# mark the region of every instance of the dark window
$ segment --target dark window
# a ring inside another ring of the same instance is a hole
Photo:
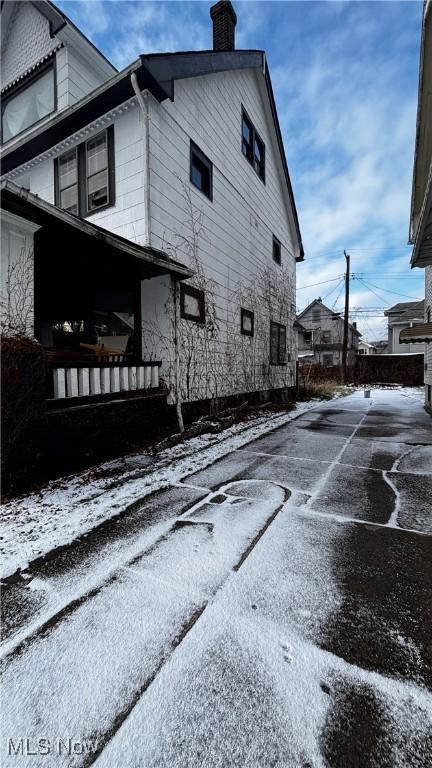
[[[281,244],[279,240],[274,236],[273,237],[273,259],[276,263],[280,265],[281,263]]]
[[[70,212],[84,217],[109,206],[114,205],[115,197],[115,187],[114,134],[113,125],[55,160],[56,205]]]
[[[75,147],[74,149],[60,157],[58,160],[58,185],[59,207],[78,216],[78,168],[77,151]]]
[[[205,323],[205,309],[204,292],[201,290],[191,286],[181,283],[180,296],[180,312],[182,318],[201,323]]]
[[[265,183],[265,145],[245,111],[243,109],[242,114],[242,152],[264,183]]]
[[[286,362],[286,326],[275,322],[270,322],[270,363],[274,365],[284,365]]]
[[[333,364],[333,355],[331,354],[324,354],[323,357],[323,365],[328,366],[332,366]]]
[[[254,313],[248,310],[241,308],[241,334],[253,337],[254,334]]]
[[[54,65],[51,65],[29,81],[2,101],[2,142],[6,142],[49,115],[56,110]]]
[[[253,160],[253,128],[252,124],[243,111],[242,120],[242,151],[243,153],[251,164]]]
[[[86,142],[86,203],[87,211],[91,212],[107,205],[109,199],[108,184],[108,149],[107,132],[105,131]]]
[[[311,343],[312,341],[312,332],[310,331],[304,331],[303,334],[304,342],[307,343]]]
[[[191,140],[190,149],[190,179],[193,185],[201,191],[211,200],[212,198],[212,163]]]

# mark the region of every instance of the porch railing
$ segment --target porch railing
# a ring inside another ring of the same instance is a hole
[[[162,363],[152,361],[139,363],[119,362],[108,363],[74,364],[73,362],[61,363],[50,366],[52,373],[53,393],[54,399],[72,398],[93,396],[138,390],[157,389],[159,385],[159,370]]]

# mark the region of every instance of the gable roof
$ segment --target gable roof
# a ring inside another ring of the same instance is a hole
[[[321,299],[314,299],[298,316],[297,314],[297,319],[300,318],[306,314],[314,305],[318,304],[320,308],[323,308],[328,311],[331,315],[336,317],[340,315],[340,313],[336,313],[328,307],[324,305]]]
[[[343,323],[344,321],[342,317],[340,312],[335,312],[325,305],[323,303],[321,299],[315,299],[297,316],[297,320],[305,315],[314,305],[318,304],[320,308],[324,308],[331,315],[333,319],[339,319]],[[351,329],[352,333],[354,333],[359,337],[363,336],[358,330],[356,326],[352,323],[348,323],[349,328]]]
[[[417,317],[424,314],[424,299],[421,300],[415,301],[398,303],[383,312],[387,316],[392,315],[400,315],[405,317],[408,319],[411,317]]]
[[[286,187],[291,205],[298,244],[297,262],[304,259],[304,252],[297,213],[269,71],[264,51],[255,50],[213,51],[202,51],[141,55],[136,61],[104,83],[71,107],[59,113],[48,122],[32,131],[21,141],[4,150],[2,154],[2,173],[7,173],[47,150],[107,112],[135,95],[131,81],[131,74],[135,72],[140,90],[148,89],[159,102],[169,99],[174,101],[174,85],[176,80],[197,77],[225,71],[244,69],[256,69],[263,73],[270,106],[271,115],[281,159]]]
[[[64,11],[49,0],[27,0],[41,14],[45,17],[49,24],[50,37],[54,38],[67,27],[73,37],[75,42],[82,48],[89,53],[103,61],[104,65],[107,65],[113,74],[118,70],[109,60],[75,24],[71,20],[64,12]],[[1,42],[3,48],[8,32],[9,25],[15,14],[15,9],[22,4],[17,0],[2,0],[1,5]]]

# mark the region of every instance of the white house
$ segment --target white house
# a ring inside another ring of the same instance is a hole
[[[370,355],[377,354],[376,348],[375,345],[364,340],[360,340],[358,344],[358,347],[357,354],[362,355]]]
[[[303,259],[303,247],[265,52],[235,49],[236,15],[230,2],[221,1],[210,9],[213,25],[213,49],[208,51],[143,55],[119,73],[51,1],[32,2],[7,2],[2,7],[2,175],[3,270],[2,305],[16,321],[17,305],[26,307],[24,328],[47,348],[53,371],[54,398],[104,393],[159,384],[159,373],[173,400],[187,401],[294,387],[296,345],[294,335],[296,262]],[[16,279],[23,272],[27,277],[25,286]]]
[[[421,48],[416,140],[413,177],[410,226],[410,242],[414,245],[410,266],[425,268],[425,295],[423,325],[402,332],[400,339],[403,343],[419,345],[424,343],[425,389],[425,404],[427,409],[432,412],[432,2],[425,0],[424,5]]]
[[[297,317],[298,349],[299,358],[312,352],[315,362],[327,366],[335,366],[342,364],[342,356],[344,321],[340,314],[333,311],[323,304],[322,300],[318,298],[309,304]],[[353,364],[356,356],[361,335],[358,330],[355,323],[350,323],[348,329],[347,361],[348,365]]]
[[[384,311],[384,315],[388,318],[388,354],[424,353],[424,345],[410,342],[407,344],[401,336],[401,332],[414,328],[424,322],[424,301],[400,302]]]

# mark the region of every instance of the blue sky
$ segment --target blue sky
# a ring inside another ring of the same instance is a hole
[[[423,270],[409,268],[410,249],[407,245],[417,99],[418,69],[422,2],[313,2],[265,2],[233,2],[238,16],[236,47],[266,49],[306,253],[306,261],[298,267],[298,308],[319,296],[338,310],[342,308],[342,286],[337,278],[344,272],[343,248],[351,253],[351,272],[364,277],[352,281],[350,306],[366,339],[386,337],[386,323],[373,308],[367,316],[354,312],[356,307],[380,308],[423,295]],[[57,3],[119,69],[128,64],[140,53],[211,48],[210,2],[136,0],[131,1],[63,0]],[[328,280],[334,281],[315,286],[311,284]]]

